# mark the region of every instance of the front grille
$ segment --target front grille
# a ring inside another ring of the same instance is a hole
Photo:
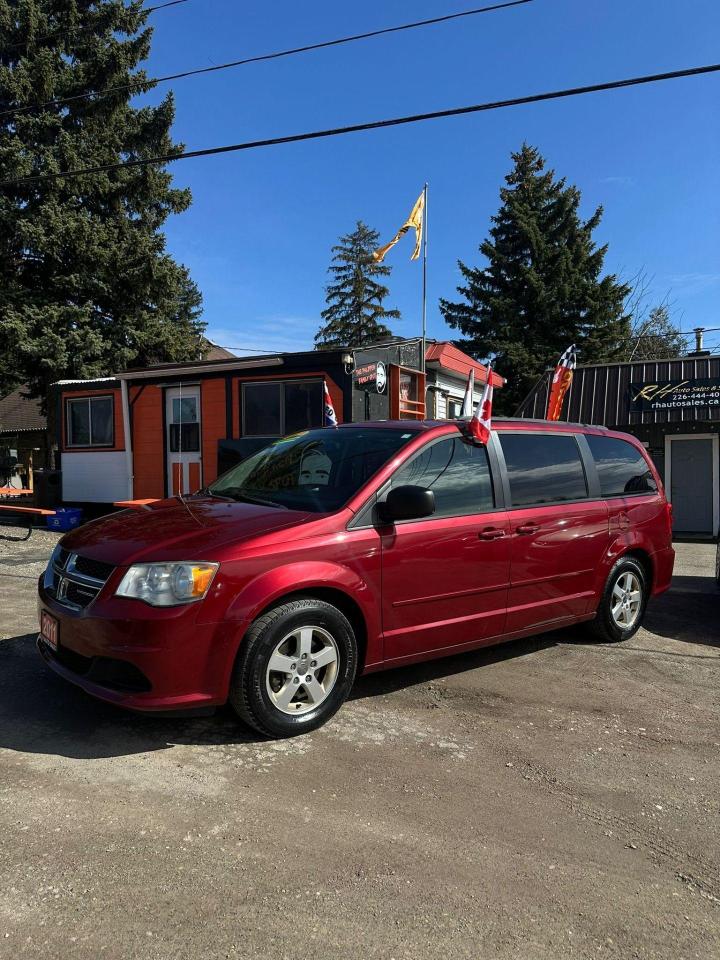
[[[99,592],[98,588],[68,580],[64,584],[64,599],[70,604],[84,608],[92,602]]]
[[[60,549],[45,574],[44,585],[47,593],[60,604],[77,611],[85,609],[95,599],[114,570],[112,565]]]
[[[114,568],[113,565],[77,555],[75,555],[73,570],[76,572],[99,581],[106,582]]]

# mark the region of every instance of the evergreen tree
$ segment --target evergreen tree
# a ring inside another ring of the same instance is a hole
[[[315,343],[319,348],[359,347],[393,335],[383,321],[400,318],[400,311],[384,309],[383,302],[390,290],[376,279],[389,276],[392,268],[373,259],[373,251],[379,246],[379,233],[358,220],[354,231],[340,238],[339,243],[332,248],[333,256],[329,271],[333,279],[326,289],[326,307],[321,314],[324,324],[315,336]]]
[[[20,382],[28,383],[33,396],[46,398],[48,384],[60,378],[98,376],[133,365],[200,358],[205,347],[200,312],[201,297],[187,270],[167,254],[162,226],[170,214],[186,211],[191,201],[189,190],[173,189],[170,176],[162,166],[149,166],[0,187],[0,386],[6,390]],[[0,0],[0,180],[43,175],[65,170],[182,151],[170,138],[175,105],[170,94],[157,106],[131,107],[131,97],[150,88],[145,73],[139,66],[149,55],[151,32],[139,0]],[[90,92],[97,95],[64,103],[60,101]],[[110,91],[126,84],[130,89]]]
[[[501,207],[492,220],[490,235],[479,247],[488,264],[474,269],[458,262],[465,284],[457,288],[463,299],[459,303],[441,299],[440,309],[450,327],[459,329],[466,339],[457,341],[458,346],[480,359],[495,354],[497,372],[507,378],[507,384],[496,396],[496,407],[502,412],[513,412],[548,366],[553,366],[561,353],[575,342],[582,363],[618,359],[630,330],[623,306],[630,289],[613,275],[600,276],[607,246],[596,247],[592,235],[602,216],[601,207],[584,223],[579,216],[580,190],[553,175],[536,149],[526,144],[512,156],[514,166],[500,192]]]
[[[671,318],[669,309],[666,303],[653,308],[642,322],[635,324],[632,339],[627,343],[623,359],[632,360],[650,360],[671,359],[684,355],[687,351],[687,344],[679,329]]]

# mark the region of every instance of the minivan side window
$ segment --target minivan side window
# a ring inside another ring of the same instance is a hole
[[[583,464],[575,436],[533,433],[518,434],[498,433],[507,468],[512,506],[517,507],[554,503],[582,499],[588,497],[588,491]]]
[[[620,439],[587,434],[586,438],[595,462],[598,474],[602,495],[608,497],[657,491],[657,484],[642,453],[629,442]]]
[[[450,517],[481,513],[494,509],[495,504],[489,464],[486,448],[465,442],[460,438],[451,437],[431,444],[392,475],[391,486],[416,485],[432,490],[435,496],[436,510],[432,517]]]

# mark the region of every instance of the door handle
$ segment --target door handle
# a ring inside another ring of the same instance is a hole
[[[626,529],[630,527],[630,520],[629,516],[625,513],[621,513],[619,516],[619,527],[622,529]]]
[[[482,530],[478,533],[479,539],[489,541],[499,539],[505,536],[505,530],[501,528],[496,528],[490,527]]]
[[[539,525],[530,523],[519,525],[516,529],[516,533],[519,535],[530,535],[538,532],[540,528]]]

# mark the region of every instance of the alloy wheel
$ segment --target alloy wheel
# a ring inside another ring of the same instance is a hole
[[[269,698],[275,707],[285,714],[296,716],[313,711],[327,699],[337,680],[339,664],[339,650],[335,638],[323,627],[306,625],[297,628],[287,635],[277,644],[268,661],[266,672],[266,687]]]
[[[617,627],[624,631],[631,629],[639,617],[643,601],[642,586],[639,578],[634,572],[626,570],[618,578],[613,588],[611,596],[611,615]]]

